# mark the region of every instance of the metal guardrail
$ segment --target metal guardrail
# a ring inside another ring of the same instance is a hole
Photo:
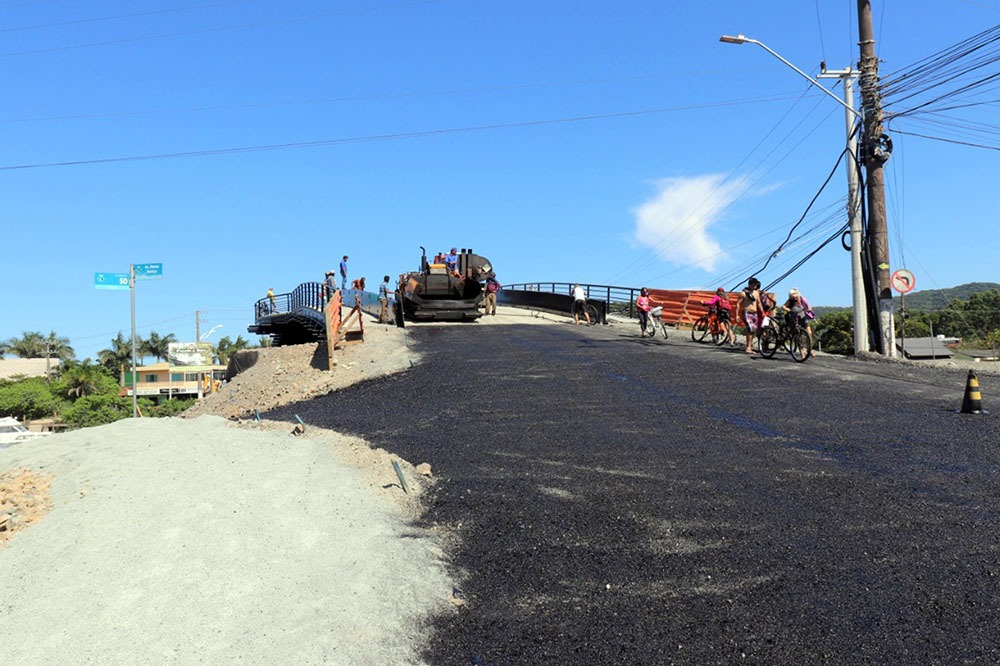
[[[521,307],[571,316],[574,301],[573,296],[536,290],[524,290],[504,286],[497,295],[499,304],[517,307]],[[588,304],[593,306],[597,309],[598,317],[597,323],[607,324],[607,302],[594,298],[588,298]]]
[[[587,295],[588,300],[601,301],[606,305],[605,314],[617,314],[631,318],[637,318],[635,303],[641,288],[588,284],[579,283]],[[509,290],[570,295],[575,283],[561,282],[529,282],[504,285],[503,290]]]
[[[322,283],[308,282],[300,284],[292,293],[275,294],[273,298],[267,297],[260,299],[254,305],[255,320],[270,315],[295,312],[301,308],[311,309],[321,312],[326,299],[324,298],[326,286]]]

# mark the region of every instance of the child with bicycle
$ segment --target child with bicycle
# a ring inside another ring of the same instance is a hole
[[[719,287],[714,297],[708,301],[702,301],[702,305],[707,305],[710,309],[715,308],[716,317],[720,325],[726,336],[726,341],[731,345],[735,346],[735,335],[731,323],[732,306],[723,287]]]
[[[636,302],[636,306],[641,328],[641,337],[646,334],[647,327],[651,325],[649,319],[649,314],[652,306],[650,300],[648,288],[642,287]]]

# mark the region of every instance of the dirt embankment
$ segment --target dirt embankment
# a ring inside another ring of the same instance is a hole
[[[254,418],[254,410],[261,412],[320,395],[369,379],[406,370],[419,360],[406,344],[405,330],[390,326],[368,325],[365,330],[365,342],[350,344],[334,351],[335,368],[328,370],[328,357],[325,342],[253,350],[257,353],[257,362],[220,388],[218,392],[200,401],[184,412],[184,417],[195,417],[205,414],[212,414],[232,419]]]

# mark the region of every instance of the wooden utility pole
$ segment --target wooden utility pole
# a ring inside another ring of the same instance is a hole
[[[873,32],[871,4],[870,0],[858,0],[858,11],[860,58],[859,67],[860,72],[859,85],[862,99],[863,121],[864,128],[861,155],[865,167],[868,210],[868,245],[875,271],[875,286],[879,317],[876,341],[878,352],[885,356],[895,356],[895,339],[892,312],[892,301],[883,166],[890,156],[891,146],[883,130],[883,116],[879,88],[878,65]]]

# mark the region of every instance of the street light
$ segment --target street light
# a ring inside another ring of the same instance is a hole
[[[724,35],[720,36],[719,42],[734,44],[750,43],[759,46],[846,108],[847,148],[849,158],[847,162],[848,196],[848,213],[851,242],[852,293],[854,324],[854,355],[868,350],[868,327],[861,256],[862,233],[858,176],[855,164],[857,153],[857,136],[854,130],[854,123],[862,117],[853,107],[853,81],[859,75],[849,67],[843,70],[827,70],[824,66],[820,78],[841,78],[844,85],[845,100],[842,100],[761,41],[740,34],[735,36]]]

